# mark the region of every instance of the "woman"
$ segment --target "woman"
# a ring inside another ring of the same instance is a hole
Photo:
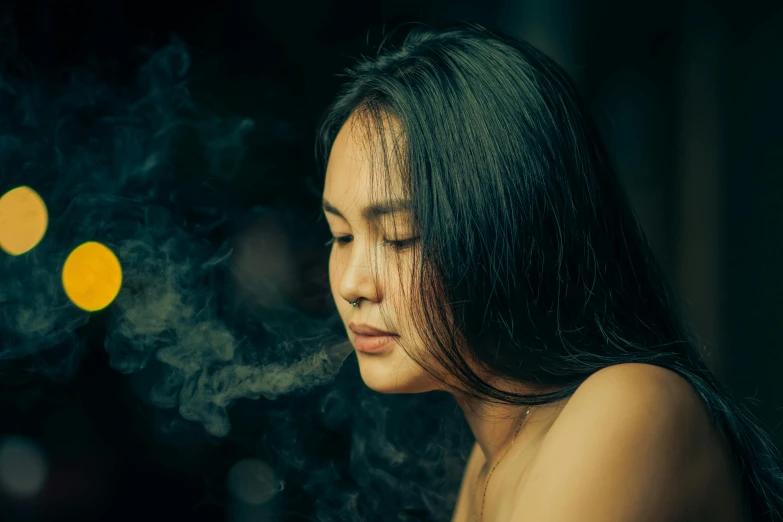
[[[455,395],[477,440],[465,469],[453,520],[562,522],[717,521],[782,520],[783,484],[777,451],[746,409],[732,399],[709,372],[684,325],[671,290],[656,263],[597,132],[572,82],[558,65],[526,43],[470,23],[439,31],[416,26],[399,47],[385,49],[348,70],[349,80],[319,126],[319,155],[326,160],[323,209],[333,235],[329,265],[331,288],[367,386],[381,393],[417,393],[440,389]]]

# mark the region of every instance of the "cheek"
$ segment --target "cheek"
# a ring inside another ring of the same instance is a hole
[[[385,287],[385,294],[389,301],[396,310],[409,310],[410,300],[416,297],[411,292],[416,290],[411,290],[411,269],[406,259],[400,259],[400,266],[393,262],[388,263],[385,267],[384,279]]]
[[[337,255],[331,253],[329,257],[328,268],[329,285],[332,293],[335,297],[339,296],[338,290],[339,284],[340,279],[342,274],[340,270],[338,273],[339,266],[341,266],[337,262]]]

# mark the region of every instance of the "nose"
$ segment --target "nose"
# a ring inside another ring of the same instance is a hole
[[[373,272],[378,268],[373,266],[371,256],[366,247],[355,243],[343,260],[339,260],[340,265],[337,271],[339,279],[338,289],[341,296],[348,302],[352,303],[361,298],[376,302],[380,294]]]

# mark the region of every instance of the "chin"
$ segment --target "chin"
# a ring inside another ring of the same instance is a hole
[[[421,393],[438,389],[437,384],[423,369],[405,354],[403,350],[398,347],[393,352],[381,356],[362,353],[357,351],[356,354],[362,379],[367,387],[379,393],[392,394]]]

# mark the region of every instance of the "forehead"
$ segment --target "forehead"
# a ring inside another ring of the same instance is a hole
[[[402,196],[401,185],[401,178],[396,159],[400,151],[400,128],[394,119],[384,118],[383,127],[379,128],[364,117],[352,115],[341,128],[334,140],[327,165],[323,196],[325,201],[324,209],[328,211],[338,210],[348,212],[350,208],[369,210],[363,213],[363,217],[370,219],[374,216],[388,212],[378,212],[389,199],[400,200]],[[399,201],[391,210],[397,211],[405,209],[405,204]],[[392,177],[387,180],[387,167]],[[375,206],[374,213],[372,208],[367,209],[368,206]]]
[[[368,180],[371,169],[370,161],[372,157],[369,148],[377,149],[377,146],[367,139],[367,131],[352,117],[342,126],[335,139],[331,149],[326,171],[325,192],[339,188],[347,188],[360,183],[365,184]]]

